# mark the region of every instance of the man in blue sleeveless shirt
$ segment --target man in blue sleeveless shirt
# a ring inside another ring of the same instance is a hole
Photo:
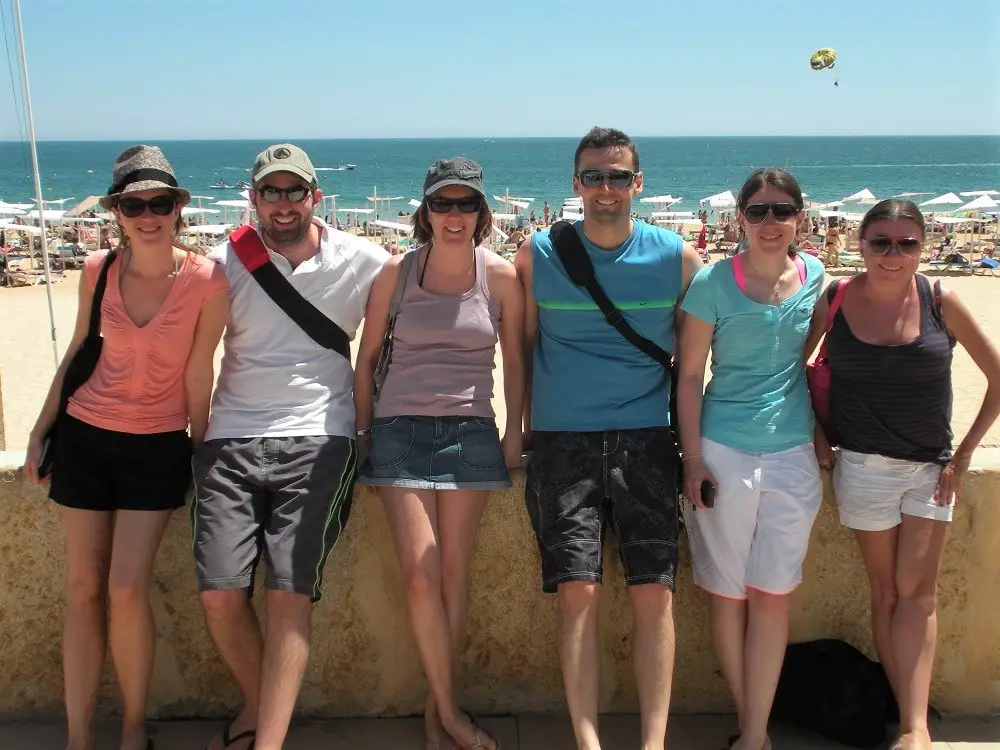
[[[672,600],[677,564],[678,508],[678,456],[669,428],[670,378],[659,363],[631,345],[606,320],[586,290],[570,281],[547,232],[534,233],[518,250],[516,264],[526,295],[526,330],[530,383],[525,412],[526,444],[533,449],[527,472],[526,501],[541,554],[544,592],[558,592],[559,652],[570,714],[579,750],[598,750],[599,637],[598,606],[604,529],[611,524],[618,538],[634,616],[633,655],[642,721],[643,750],[664,747],[674,656]],[[575,153],[573,188],[584,204],[584,219],[575,224],[602,288],[636,331],[668,351],[675,351],[675,316],[682,295],[702,263],[697,251],[674,233],[630,218],[631,200],[643,189],[637,149],[627,135],[615,129],[594,128],[582,139]]]

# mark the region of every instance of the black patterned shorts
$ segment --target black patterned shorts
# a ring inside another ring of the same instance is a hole
[[[526,503],[539,547],[542,565],[543,592],[554,593],[559,583],[570,581],[601,582],[603,534],[610,522],[618,538],[627,585],[658,583],[674,588],[678,556],[677,548],[679,521],[678,484],[680,460],[669,428],[655,428],[598,432],[533,432],[533,452],[527,468]]]

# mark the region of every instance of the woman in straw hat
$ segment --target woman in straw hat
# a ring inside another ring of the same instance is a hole
[[[58,423],[58,441],[54,442],[49,497],[58,504],[65,532],[68,570],[63,652],[69,750],[91,750],[95,744],[92,721],[108,640],[124,705],[121,750],[152,749],[144,724],[156,635],[147,594],[154,558],[173,509],[182,506],[190,482],[192,443],[201,442],[206,428],[213,377],[213,357],[228,315],[228,284],[223,269],[177,242],[182,210],[191,195],[179,187],[170,164],[157,147],[141,145],[124,150],[115,163],[111,188],[101,202],[118,221],[121,241],[116,251],[99,251],[86,259],[79,289],[78,315],[73,336],[29,440],[25,472],[34,481],[49,481],[38,476],[45,435]],[[64,378],[88,332],[96,286],[106,271],[106,284],[100,306],[100,330],[104,344],[92,375],[71,394],[62,394]],[[110,625],[107,630],[106,598],[110,603]]]

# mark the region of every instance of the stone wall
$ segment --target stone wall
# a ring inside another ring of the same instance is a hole
[[[371,492],[359,489],[345,534],[327,562],[324,597],[315,610],[313,650],[299,705],[302,715],[321,717],[407,715],[421,712],[426,687],[410,632],[396,558],[380,504]],[[480,530],[470,580],[469,638],[460,658],[458,685],[463,705],[479,713],[558,711],[565,709],[555,646],[555,597],[540,594],[538,558],[523,504],[523,476],[518,475],[514,489],[492,497]],[[60,655],[64,549],[56,510],[41,491],[10,469],[0,475],[0,719],[60,717],[62,689]],[[944,711],[959,714],[985,714],[1000,710],[1000,476],[1000,463],[984,449],[977,465],[996,461],[970,474],[949,539],[941,571],[939,644],[932,701]],[[195,589],[187,515],[177,512],[160,550],[152,587],[152,605],[160,632],[149,714],[156,718],[230,715],[238,704],[238,693],[209,641]],[[828,489],[827,499],[815,526],[803,585],[793,599],[792,640],[841,637],[870,653],[867,583],[853,539],[838,523]],[[677,659],[672,706],[676,712],[721,712],[731,708],[711,647],[705,596],[692,587],[685,539],[676,601]],[[638,709],[629,655],[630,613],[617,552],[608,545],[602,605],[602,711],[626,712]],[[100,710],[108,714],[119,708],[109,666],[100,699]]]

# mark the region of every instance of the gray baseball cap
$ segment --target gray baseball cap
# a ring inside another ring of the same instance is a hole
[[[425,179],[423,192],[424,196],[430,196],[446,186],[464,186],[473,189],[485,200],[487,199],[483,182],[483,171],[479,164],[469,159],[462,157],[437,160],[429,168]]]
[[[270,146],[257,156],[252,169],[252,179],[255,183],[267,175],[277,172],[288,172],[301,177],[313,185],[317,184],[316,172],[310,159],[304,150],[292,144],[285,143]]]

